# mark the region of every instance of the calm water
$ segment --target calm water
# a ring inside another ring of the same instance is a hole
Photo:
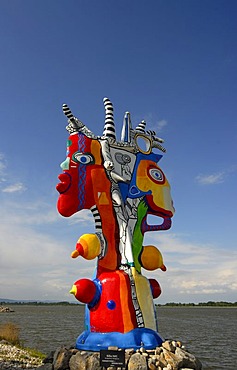
[[[237,337],[236,330],[237,308],[184,307],[160,307],[157,309],[159,324],[159,333],[166,339],[172,339],[181,340],[188,350],[199,358],[203,365],[203,370],[233,370],[237,369]],[[20,336],[25,346],[33,347],[38,349],[47,354],[52,350],[55,350],[58,346],[74,344],[77,337],[83,330],[84,312],[84,308],[78,305],[62,306],[20,306],[10,306],[16,311],[13,313],[0,313],[0,324],[7,322],[13,322],[19,325],[21,329]]]

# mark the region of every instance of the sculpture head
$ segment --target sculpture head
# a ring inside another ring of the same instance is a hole
[[[63,110],[68,119],[67,129],[70,134],[67,144],[67,158],[61,165],[63,173],[59,175],[60,183],[56,186],[60,194],[58,201],[58,211],[64,216],[68,217],[83,209],[96,209],[99,214],[104,235],[108,219],[113,220],[114,230],[120,228],[120,245],[130,243],[136,220],[139,221],[142,232],[169,229],[171,225],[171,219],[174,213],[173,204],[170,193],[170,186],[162,170],[158,165],[162,155],[154,153],[153,149],[157,148],[164,153],[166,149],[160,144],[164,141],[157,137],[154,131],[145,131],[146,124],[143,120],[134,130],[131,125],[130,114],[126,111],[120,142],[116,141],[115,127],[113,117],[113,106],[109,99],[105,97],[104,101],[105,109],[105,123],[102,137],[95,136],[86,126],[73,115],[67,105],[63,105]],[[147,224],[147,217],[148,213],[163,218],[163,224],[151,226]],[[140,213],[138,218],[138,204],[142,201],[145,206],[140,207]]]

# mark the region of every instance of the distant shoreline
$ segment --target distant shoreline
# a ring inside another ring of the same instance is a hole
[[[220,307],[237,307],[237,302],[229,302],[221,301],[217,302],[213,301],[207,301],[209,302],[191,303],[178,303],[172,302],[164,304],[155,304],[156,307]],[[26,300],[21,301],[16,300],[0,299],[0,305],[31,305],[40,306],[44,305],[59,306],[68,306],[66,305],[75,306],[84,306],[84,304],[74,303],[65,301],[57,302],[32,301],[24,301]]]

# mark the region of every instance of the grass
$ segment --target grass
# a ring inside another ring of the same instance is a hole
[[[42,361],[45,357],[46,359],[46,355],[41,352],[37,350],[32,348],[24,347],[24,348],[28,353],[30,356],[41,359]]]
[[[37,358],[43,360],[46,356],[46,355],[37,350],[32,348],[24,347],[21,342],[19,337],[20,329],[16,324],[9,322],[4,324],[0,325],[0,340],[5,340],[11,344],[18,347],[19,348],[25,350],[29,356]],[[24,358],[24,355],[20,355],[23,356]]]
[[[19,327],[16,324],[10,322],[0,325],[0,340],[4,340],[3,339],[14,345],[20,345],[20,341],[19,336],[20,331]]]

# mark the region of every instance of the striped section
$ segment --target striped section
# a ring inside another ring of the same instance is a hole
[[[156,141],[153,141],[152,146],[152,148],[156,148],[160,150],[165,153],[166,151],[166,150],[161,144]]]
[[[104,98],[103,100],[105,109],[105,123],[104,127],[103,136],[108,137],[110,137],[116,140],[115,129],[114,119],[113,112],[113,106],[111,102],[108,98]]]
[[[75,118],[74,117],[70,109],[67,104],[63,104],[62,108],[63,112],[66,116],[67,118],[71,120],[71,119]]]
[[[96,231],[102,231],[102,224],[100,215],[96,205],[95,205],[90,208],[90,209],[93,215],[95,223],[95,227]]]
[[[144,327],[144,321],[142,313],[137,297],[136,288],[134,278],[132,272],[131,267],[125,266],[123,266],[123,269],[125,273],[127,273],[128,276],[130,281],[131,297],[132,298],[133,306],[135,311],[137,324],[138,327]]]
[[[145,133],[145,131],[146,123],[143,119],[137,126],[135,130],[141,132],[141,133]]]
[[[156,134],[156,132],[152,130],[148,130],[147,133],[147,134],[151,136],[155,136]]]
[[[79,210],[83,209],[85,205],[85,196],[86,176],[86,166],[82,164],[79,164],[78,167],[78,196],[79,206]],[[84,135],[78,135],[78,150],[83,153],[85,151],[86,145],[86,139]]]

